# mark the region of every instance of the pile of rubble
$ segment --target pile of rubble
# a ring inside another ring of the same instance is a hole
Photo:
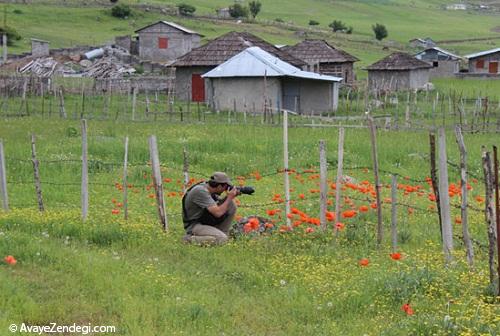
[[[59,75],[67,77],[90,77],[99,79],[108,78],[121,78],[125,75],[130,75],[136,71],[134,67],[121,61],[115,54],[121,52],[111,47],[106,47],[93,50],[83,55],[79,55],[61,58],[47,57],[32,59],[27,63],[18,68],[18,72],[24,74],[32,74],[41,77],[49,77],[53,75]]]

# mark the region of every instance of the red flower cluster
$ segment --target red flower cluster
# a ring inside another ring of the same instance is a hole
[[[409,303],[405,303],[401,308],[407,315],[413,315],[414,313],[413,309],[412,308]]]
[[[9,255],[5,257],[4,260],[7,264],[11,265],[15,265],[17,262],[17,260],[11,255]]]

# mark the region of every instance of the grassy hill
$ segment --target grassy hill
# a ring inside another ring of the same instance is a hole
[[[316,0],[280,1],[262,0],[262,10],[254,23],[237,23],[233,20],[214,20],[207,16],[215,16],[215,9],[230,5],[233,1],[223,0],[190,0],[185,2],[193,5],[197,8],[196,15],[201,17],[189,18],[165,15],[159,8],[164,7],[174,7],[178,2],[154,0],[121,0],[120,3],[130,4],[134,8],[132,16],[126,20],[113,18],[110,14],[110,3],[106,1],[45,0],[32,4],[19,4],[3,3],[0,7],[8,24],[17,29],[23,38],[10,48],[10,52],[18,53],[29,50],[29,38],[34,37],[49,40],[52,47],[67,47],[77,44],[100,44],[111,40],[118,35],[133,34],[135,30],[153,21],[161,19],[174,21],[196,30],[205,35],[205,41],[231,30],[244,30],[252,32],[276,44],[289,44],[294,43],[306,37],[323,38],[361,58],[358,67],[369,64],[394,49],[406,49],[408,40],[414,37],[431,37],[435,40],[464,40],[473,38],[500,37],[500,33],[494,31],[499,25],[499,12],[459,11],[447,10],[443,7],[453,1],[416,0],[338,1]],[[474,42],[466,41],[445,44],[444,47],[461,54],[492,48],[499,44],[500,40]],[[346,25],[354,27],[353,35],[331,33],[328,24],[335,19],[342,20]],[[371,26],[376,23],[385,24],[389,32],[389,37],[381,43],[374,39]],[[308,25],[309,20],[316,20],[321,24],[312,28]],[[276,19],[283,20],[287,24],[277,23]]]

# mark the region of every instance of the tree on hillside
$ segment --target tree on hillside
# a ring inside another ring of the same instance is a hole
[[[332,28],[333,32],[343,31],[347,29],[346,25],[341,21],[339,20],[334,20],[333,22],[329,24],[329,27]]]
[[[125,4],[119,4],[112,7],[111,12],[112,16],[119,18],[125,18],[131,15],[131,10],[129,6]]]
[[[14,28],[9,26],[4,26],[6,27],[0,27],[0,36],[4,35],[4,33],[7,37],[7,44],[8,46],[12,46],[14,43],[14,41],[21,40],[21,36]]]
[[[249,4],[249,9],[252,16],[254,20],[256,16],[257,16],[261,9],[261,5],[260,1],[251,1]]]
[[[232,18],[244,18],[248,17],[248,8],[238,3],[233,4],[235,5],[229,6],[229,12]]]
[[[376,39],[380,41],[388,36],[388,32],[385,26],[385,25],[380,24],[376,23],[375,25],[372,25],[372,29],[374,32]]]
[[[116,3],[119,1],[117,0],[110,0],[111,3]]]
[[[184,16],[192,16],[196,10],[196,7],[193,6],[185,3],[182,3],[177,6],[180,14]]]

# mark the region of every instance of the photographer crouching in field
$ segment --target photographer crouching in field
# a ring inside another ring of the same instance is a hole
[[[224,172],[215,172],[207,182],[202,182],[193,186],[187,190],[182,200],[184,227],[187,233],[183,238],[184,242],[202,244],[224,244],[228,239],[228,233],[237,209],[234,199],[241,194],[240,189],[232,186],[229,178]],[[222,198],[219,196],[226,191],[226,197]]]

